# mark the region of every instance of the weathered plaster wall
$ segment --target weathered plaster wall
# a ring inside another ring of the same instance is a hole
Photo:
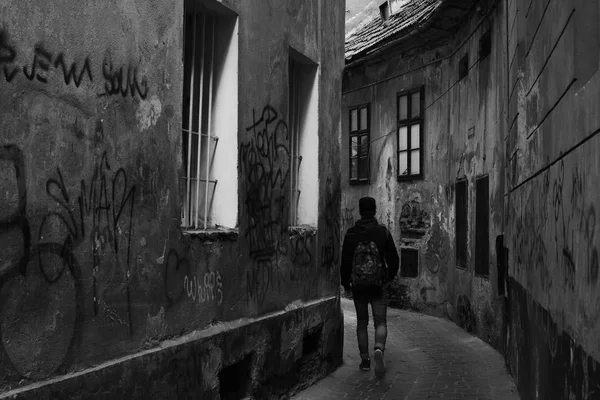
[[[343,3],[327,1],[238,3],[224,0],[223,4],[239,15],[239,73],[238,106],[238,158],[231,160],[239,175],[239,230],[207,233],[180,231],[181,124],[183,23],[183,2],[118,0],[107,4],[56,2],[3,2],[0,6],[0,84],[3,94],[0,100],[0,205],[0,373],[4,390],[70,372],[159,346],[162,341],[205,328],[214,323],[261,315],[286,308],[292,301],[330,298],[338,293],[340,197],[339,165],[341,78],[343,63]],[[319,194],[318,225],[308,230],[288,230],[289,160],[287,126],[289,45],[319,64]],[[321,325],[320,334],[340,343],[341,314],[332,312],[330,321],[301,322],[305,332]],[[341,363],[341,353],[332,354],[330,345],[328,364],[315,377]],[[237,341],[236,354],[251,353],[253,344]],[[225,355],[218,361],[223,368],[239,360]],[[266,357],[278,360],[277,349],[269,347]],[[261,383],[269,379],[276,368],[260,376]]]
[[[507,209],[506,244],[509,253],[510,297],[508,360],[523,398],[595,398],[600,390],[600,334],[598,270],[598,248],[600,229],[596,215],[599,200],[597,183],[600,176],[600,115],[597,110],[600,90],[599,60],[600,34],[597,22],[600,15],[598,2],[574,1],[552,2],[535,1],[531,2],[513,1],[508,9],[508,23],[514,25],[508,37],[510,59],[509,84],[510,88],[507,143]]]
[[[458,33],[447,42],[419,46],[418,42],[409,42],[412,51],[401,48],[370,64],[347,68],[345,72],[342,119],[344,136],[343,154],[348,154],[348,107],[371,102],[371,118],[370,185],[349,185],[347,156],[342,163],[343,190],[342,209],[344,230],[358,219],[358,199],[367,194],[378,200],[378,219],[390,228],[398,247],[417,248],[419,253],[419,272],[416,278],[398,277],[393,284],[392,296],[397,304],[426,310],[439,315],[447,315],[467,329],[500,347],[501,315],[499,311],[495,254],[495,237],[502,233],[503,175],[502,165],[503,149],[502,134],[504,127],[505,69],[503,9],[488,2],[489,7],[471,14]],[[396,93],[424,85],[424,180],[397,181]],[[490,191],[489,240],[490,253],[489,278],[475,275],[475,178],[488,174]],[[468,179],[469,214],[468,219],[468,269],[456,268],[454,190],[456,179]],[[490,28],[492,33],[492,53],[482,60],[478,59],[479,38]],[[458,62],[467,51],[470,55],[468,76],[458,81]]]

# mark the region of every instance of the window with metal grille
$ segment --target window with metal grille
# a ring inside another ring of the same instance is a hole
[[[417,249],[411,248],[401,248],[401,276],[404,277],[412,277],[410,278],[418,277],[419,269],[419,253]]]
[[[183,155],[183,191],[182,224],[183,228],[206,229],[217,225],[233,227],[237,224],[237,172],[227,161],[231,154],[237,154],[237,93],[238,71],[237,16],[216,1],[189,1],[185,2],[184,27],[184,67],[182,123]]]
[[[475,257],[475,273],[479,275],[487,277],[489,274],[489,181],[488,176],[477,178],[476,183],[476,220]]]
[[[467,269],[467,264],[468,212],[468,181],[463,179],[455,182],[455,217],[456,259],[456,266],[460,268]]]
[[[370,108],[369,104],[365,104],[354,107],[350,109],[350,151],[349,155],[350,175],[350,183],[368,183],[370,178],[369,169],[370,130]]]
[[[318,94],[317,74],[318,64],[294,49],[289,48],[289,100],[288,104],[289,126],[290,178],[290,226],[305,225],[317,226],[318,194]]]
[[[423,100],[424,88],[420,87],[399,93],[397,97],[397,157],[398,179],[404,180],[423,179],[423,174],[422,168],[423,164],[422,150],[423,144]]]

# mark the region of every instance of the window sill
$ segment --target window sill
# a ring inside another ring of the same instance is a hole
[[[214,228],[209,228],[204,230],[198,229],[182,229],[182,234],[187,235],[203,240],[224,240],[237,241],[239,234],[239,229],[233,228],[216,227]]]
[[[371,179],[364,179],[360,180],[351,180],[349,181],[350,185],[368,185],[371,183],[370,180]]]
[[[408,176],[404,175],[398,176],[397,179],[399,181],[409,181],[424,180],[424,178],[422,174],[420,175],[412,175]]]
[[[314,227],[309,225],[299,225],[297,226],[290,226],[288,227],[288,231],[290,235],[290,238],[298,237],[299,236],[305,237],[306,236],[314,236],[317,232],[317,228]]]

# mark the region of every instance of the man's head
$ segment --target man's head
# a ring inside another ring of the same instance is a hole
[[[359,199],[359,212],[362,218],[369,218],[374,216],[376,212],[376,202],[374,198],[370,197],[363,197]]]

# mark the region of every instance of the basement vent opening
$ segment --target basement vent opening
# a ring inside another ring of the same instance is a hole
[[[404,277],[413,278],[418,277],[419,265],[419,254],[418,249],[410,248],[401,248],[401,276]]]
[[[302,353],[303,357],[310,355],[314,353],[318,352],[322,331],[323,326],[321,325],[304,335],[303,340],[303,344]]]
[[[240,400],[246,398],[250,395],[251,383],[252,359],[252,352],[239,361],[222,369],[219,373],[220,397],[223,400]]]

